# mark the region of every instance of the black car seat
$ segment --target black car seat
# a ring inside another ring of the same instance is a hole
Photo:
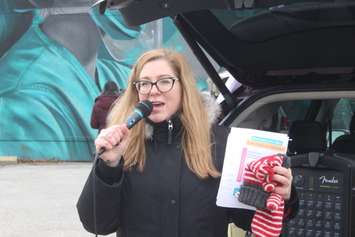
[[[319,122],[315,121],[311,121],[297,120],[292,123],[289,130],[288,135],[290,140],[288,146],[288,150],[287,155],[295,155],[308,153],[313,152],[321,153],[325,152],[327,147],[326,138],[326,130],[324,126]]]
[[[350,134],[346,135],[339,136],[334,142],[330,149],[329,148],[329,152],[336,153],[342,153],[351,154],[355,154],[355,113],[354,113],[351,120],[350,127]]]

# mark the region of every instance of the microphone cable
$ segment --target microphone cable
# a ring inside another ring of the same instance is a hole
[[[93,181],[92,185],[93,195],[93,213],[94,231],[95,237],[98,237],[97,230],[97,224],[96,207],[96,163],[97,163],[99,158],[101,154],[105,152],[105,149],[100,149],[99,152],[95,152],[95,154],[92,169],[92,173],[91,173]]]
[[[97,224],[96,207],[96,164],[98,161],[99,157],[101,153],[100,152],[96,152],[95,155],[92,170],[92,174],[90,174],[94,177],[92,177],[93,181],[92,185],[93,195],[93,213],[94,231],[95,237],[98,237],[97,230]]]

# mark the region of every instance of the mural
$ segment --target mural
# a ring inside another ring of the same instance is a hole
[[[12,1],[5,1],[0,4],[0,73],[1,77],[0,90],[0,156],[16,156],[22,159],[41,160],[91,160],[94,152],[93,142],[98,131],[90,127],[90,117],[95,98],[100,94],[106,81],[113,80],[124,90],[132,64],[143,51],[158,47],[167,47],[174,48],[191,56],[191,53],[174,26],[170,19],[164,19],[133,28],[126,26],[118,11],[106,11],[103,16],[99,13],[97,8],[86,4],[79,7],[66,7],[66,1],[55,1],[39,7],[31,1],[24,1],[28,4],[22,5]],[[206,76],[198,63],[194,62],[201,89],[206,89],[203,80]]]

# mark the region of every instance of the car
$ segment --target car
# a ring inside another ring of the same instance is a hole
[[[133,1],[120,10],[128,24],[137,25],[168,16],[172,17],[175,24],[208,74],[210,79],[224,98],[222,105],[224,114],[220,124],[261,129],[285,133],[294,120],[313,120],[321,122],[327,128],[328,137],[334,139],[339,135],[350,134],[350,122],[354,109],[354,92],[355,86],[354,71],[355,47],[352,43],[355,23],[353,19],[355,6],[352,1],[312,1],[233,1],[204,1],[203,5],[196,1],[180,1],[157,5],[146,2]],[[220,73],[221,68],[228,73],[228,78],[239,83],[238,88],[233,90],[227,87]],[[122,1],[107,1],[114,6],[120,6]],[[328,148],[334,141],[328,141]],[[255,112],[259,116],[251,116]]]
[[[232,127],[248,128],[287,134],[290,138],[287,153],[290,157],[295,179],[295,184],[300,196],[300,209],[295,219],[288,224],[284,231],[283,236],[354,236],[355,230],[350,223],[354,223],[355,212],[346,209],[354,210],[355,164],[355,76],[354,72],[355,50],[355,3],[351,1],[233,1],[183,1],[163,1],[157,4],[147,1],[128,1],[127,6],[119,9],[128,24],[137,25],[166,16],[170,16],[197,58],[208,74],[212,85],[221,94],[219,100],[224,111],[219,124]],[[119,8],[121,1],[108,1]]]

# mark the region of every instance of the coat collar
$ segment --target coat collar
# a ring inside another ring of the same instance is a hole
[[[156,141],[162,142],[166,142],[169,144],[174,143],[180,141],[181,136],[182,132],[182,124],[180,118],[180,114],[176,113],[169,119],[165,121],[159,123],[155,123],[148,119],[144,120],[146,121],[146,138]]]

